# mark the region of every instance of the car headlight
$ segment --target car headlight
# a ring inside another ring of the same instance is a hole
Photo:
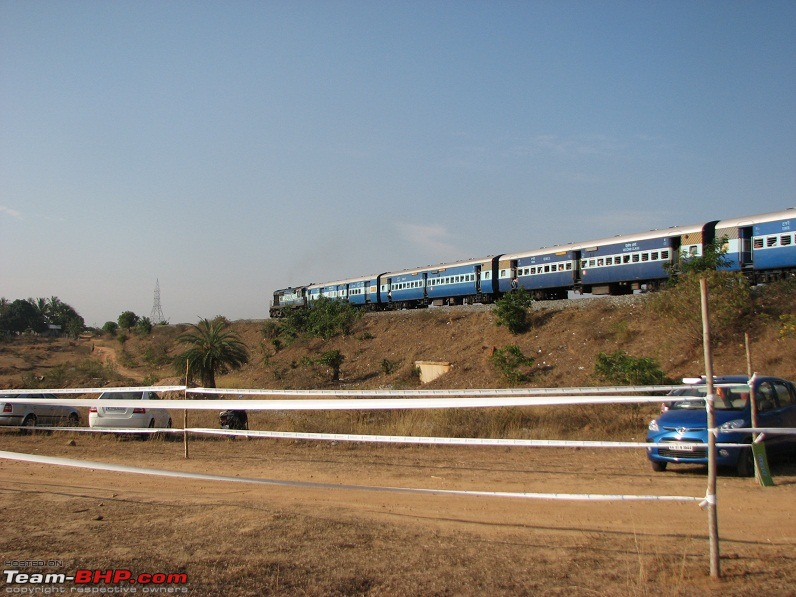
[[[652,432],[656,432],[660,431],[659,425],[657,420],[653,420],[649,423],[648,428],[648,430]]]
[[[746,426],[746,421],[742,419],[737,419],[728,421],[721,425],[720,430],[728,430],[742,428]]]

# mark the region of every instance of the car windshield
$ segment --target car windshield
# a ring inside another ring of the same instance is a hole
[[[749,390],[748,386],[729,387],[722,387],[716,388],[715,410],[742,410],[746,408],[749,400]],[[673,391],[671,395],[682,396],[692,396],[694,399],[681,400],[673,403],[671,409],[681,410],[706,409],[706,404],[704,398],[706,395],[706,388],[690,388],[686,389]]]

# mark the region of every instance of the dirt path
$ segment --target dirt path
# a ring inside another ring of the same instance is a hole
[[[707,484],[702,467],[684,467],[662,474],[652,473],[641,451],[527,450],[516,448],[404,447],[261,440],[192,440],[187,461],[180,441],[138,441],[72,434],[24,436],[1,433],[0,449],[138,466],[258,479],[331,484],[337,487],[216,482],[65,468],[0,460],[0,504],[8,525],[0,540],[1,551],[10,559],[63,560],[63,569],[123,567],[141,573],[184,571],[188,593],[199,595],[330,594],[447,595],[458,594],[737,595],[796,595],[796,464],[775,465],[777,487],[761,489],[754,480],[720,476],[718,494],[723,579],[710,580],[706,514],[695,503],[618,501],[581,502],[399,492],[374,489],[389,487],[519,492],[703,496]],[[341,489],[340,485],[361,485],[370,489]]]
[[[98,345],[94,345],[94,352],[99,358],[102,363],[106,365],[110,364],[120,374],[128,378],[139,382],[144,380],[144,375],[139,371],[124,366],[119,363],[116,351],[110,347]]]

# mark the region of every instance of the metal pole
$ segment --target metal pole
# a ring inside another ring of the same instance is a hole
[[[747,366],[747,374],[750,378],[753,376],[752,363],[752,359],[750,343],[749,334],[750,333],[746,332],[744,334],[745,343],[745,347]]]
[[[710,342],[710,332],[708,298],[706,279],[701,277],[700,282],[703,331],[703,345],[707,386],[706,405],[708,436],[708,484],[705,501],[707,506],[710,544],[710,573],[712,578],[720,578],[720,554],[717,516],[716,481],[717,468],[716,461],[716,447],[713,372],[712,352]]]

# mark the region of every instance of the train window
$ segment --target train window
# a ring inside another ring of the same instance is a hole
[[[647,253],[643,253],[641,257],[643,262],[649,261],[649,254]]]
[[[777,237],[773,236],[772,237],[768,237],[766,240],[766,246],[768,247],[772,247],[777,246]]]
[[[637,253],[632,255],[632,262],[635,263],[639,262],[639,253],[638,255]]]
[[[661,251],[661,259],[666,260],[670,259],[669,258],[669,251],[667,250],[663,251]]]
[[[786,246],[791,245],[791,236],[787,235],[784,235],[780,237],[780,242],[781,246]]]
[[[597,265],[599,266],[603,266],[604,264],[604,258],[603,260],[602,258],[597,260]]]
[[[567,271],[571,271],[572,267],[572,263],[571,262],[567,262],[566,265],[566,269]]]
[[[655,261],[657,261],[659,258],[659,253],[657,252],[652,252],[651,255],[651,259]]]
[[[688,247],[688,256],[693,257],[697,255],[697,248],[699,248],[695,245],[693,245]]]
[[[628,255],[623,255],[623,263],[629,263],[630,261],[630,256]]]
[[[753,243],[753,245],[754,249],[762,249],[763,247],[763,239],[759,237],[758,238],[754,238]]]

